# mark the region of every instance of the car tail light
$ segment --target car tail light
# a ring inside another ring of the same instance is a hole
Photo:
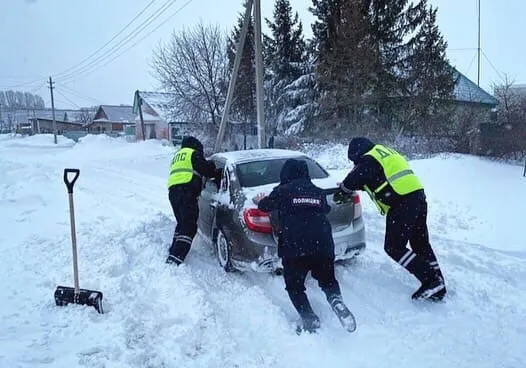
[[[243,213],[243,218],[247,228],[253,231],[262,233],[266,233],[271,234],[272,232],[272,226],[271,226],[269,214],[256,208],[252,208],[248,209],[245,209]]]
[[[354,205],[354,216],[353,218],[354,220],[358,218],[362,215],[362,208],[360,200],[360,197],[358,193],[353,193],[352,196],[352,202]]]

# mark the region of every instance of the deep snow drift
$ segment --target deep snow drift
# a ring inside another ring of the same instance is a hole
[[[367,230],[367,250],[349,265],[336,267],[344,298],[356,316],[358,328],[354,335],[344,331],[330,310],[320,290],[310,278],[307,283],[312,303],[323,323],[319,334],[298,336],[294,333],[295,313],[287,297],[281,277],[258,274],[225,274],[218,266],[208,245],[197,237],[186,265],[176,269],[163,264],[174,225],[165,185],[169,162],[174,149],[154,141],[132,143],[103,136],[87,136],[77,144],[61,137],[56,147],[50,135],[21,138],[0,135],[0,252],[4,264],[0,268],[0,367],[375,367],[517,367],[524,367],[526,356],[526,241],[524,237],[524,206],[526,202],[526,181],[521,168],[464,155],[446,155],[411,162],[427,189],[431,238],[449,287],[449,297],[440,305],[409,300],[418,283],[383,253],[383,221],[365,195],[361,195]],[[56,285],[73,285],[67,192],[61,176],[65,167],[77,167],[82,170],[74,192],[81,287],[103,291],[106,314],[98,315],[93,308],[77,306],[56,307],[52,296]],[[345,157],[347,147],[335,147],[329,152],[310,151],[322,164],[343,177],[350,166]]]

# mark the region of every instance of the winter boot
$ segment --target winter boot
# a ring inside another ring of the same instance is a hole
[[[414,292],[411,298],[415,300],[422,299],[426,299],[434,301],[439,301],[443,299],[446,294],[446,289],[444,281],[442,277],[436,277],[429,281],[423,282],[419,289]]]
[[[354,332],[356,329],[356,322],[354,316],[343,302],[341,296],[333,299],[330,303],[332,309],[340,321],[343,327],[349,332]]]
[[[320,323],[319,317],[315,314],[312,314],[308,315],[302,316],[302,321],[301,325],[298,325],[296,329],[297,334],[301,334],[303,331],[311,333],[316,333],[318,329],[319,329],[321,324]]]
[[[177,257],[173,255],[170,254],[167,258],[166,261],[167,264],[173,264],[177,266],[178,266],[183,263],[183,261]]]

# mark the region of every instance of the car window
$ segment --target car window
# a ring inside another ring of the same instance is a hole
[[[214,159],[213,161],[215,165],[216,169],[218,169],[223,170],[222,173],[221,181],[218,181],[214,178],[205,178],[203,181],[203,190],[214,193],[217,193],[219,189],[223,190],[223,186],[225,181],[223,177],[224,174],[224,169],[225,163],[221,161]]]
[[[280,182],[280,172],[287,158],[280,159],[272,159],[238,164],[236,169],[239,182],[242,187],[251,187]],[[302,157],[298,159],[307,163],[308,168],[311,179],[318,179],[328,177],[328,173],[315,161],[307,157]]]

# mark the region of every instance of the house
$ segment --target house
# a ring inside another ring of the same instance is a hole
[[[135,115],[133,111],[133,107],[129,105],[100,105],[97,110],[91,122],[85,125],[89,132],[103,132],[107,133],[118,132],[123,132],[125,126],[135,124]]]
[[[142,140],[144,135],[147,139],[167,139],[178,144],[184,135],[195,133],[196,131],[203,132],[211,124],[185,121],[178,116],[175,107],[175,94],[166,92],[157,92],[139,91],[137,90],[134,95],[134,101],[133,110],[135,114],[135,132],[136,138]]]
[[[133,111],[135,115],[135,130],[137,139],[171,139],[172,135],[170,129],[170,124],[176,121],[173,107],[175,98],[174,94],[165,92],[150,92],[137,90],[134,95]]]
[[[495,97],[491,95],[468,78],[457,70],[455,68],[453,72],[454,81],[455,81],[453,93],[453,99],[458,104],[466,104],[477,105],[482,109],[488,111],[497,106],[499,102]]]
[[[29,123],[26,130],[31,134],[46,134],[53,133],[53,118],[35,117],[28,119]],[[83,130],[83,126],[82,122],[78,121],[68,121],[61,119],[55,119],[56,128],[59,135],[69,131],[78,131]]]

